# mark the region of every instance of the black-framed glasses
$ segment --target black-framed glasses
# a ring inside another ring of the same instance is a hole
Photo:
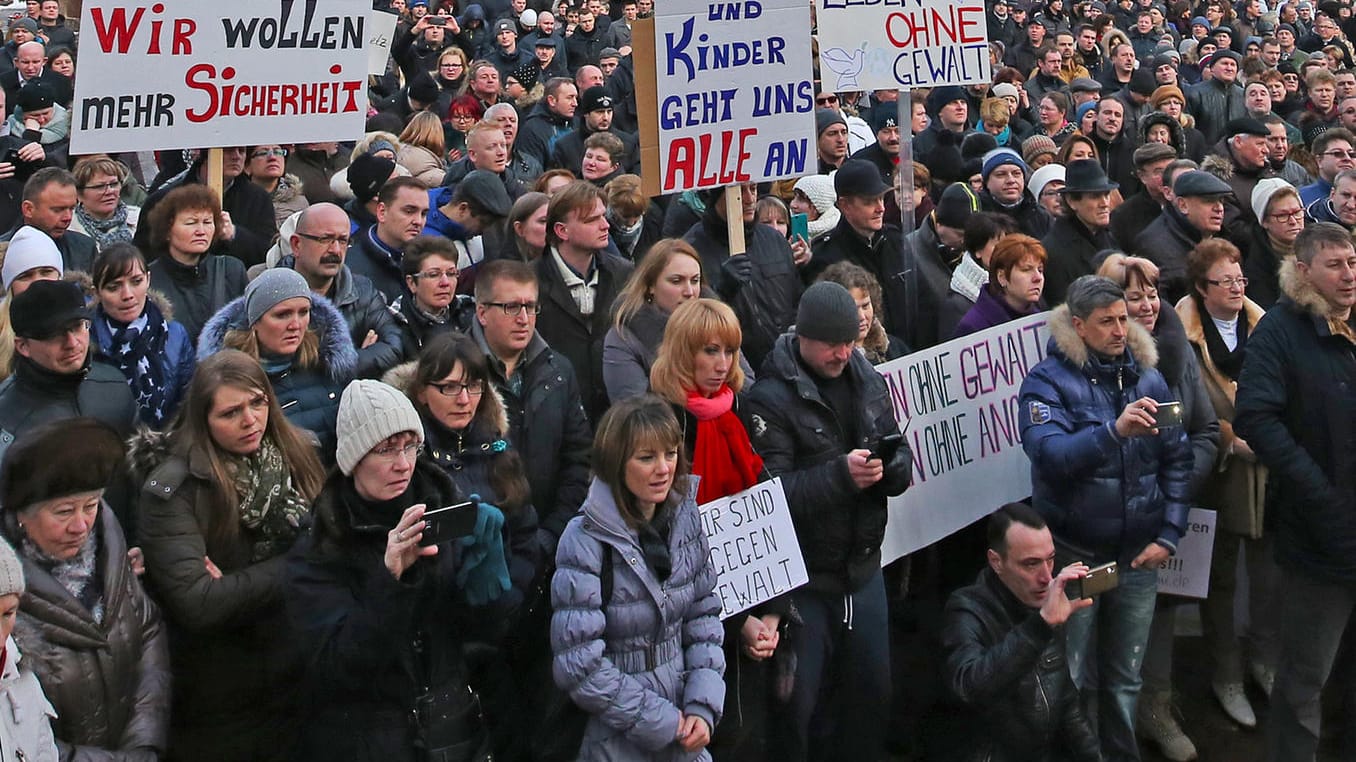
[[[480,396],[484,391],[484,383],[481,379],[469,382],[458,382],[430,383],[429,386],[435,389],[442,395],[448,397],[458,397],[463,391],[472,397]]]
[[[120,188],[122,184],[121,181],[114,180],[100,184],[85,185],[80,189],[83,190],[95,191],[101,193]]]
[[[541,306],[539,302],[484,302],[483,305],[487,307],[492,307],[501,309],[509,317],[516,317],[527,312],[533,315],[539,315],[541,311]]]
[[[1231,290],[1236,286],[1240,288],[1246,288],[1250,279],[1246,277],[1238,277],[1236,278],[1229,278],[1218,280],[1206,279],[1206,282],[1211,285],[1225,288]]]
[[[256,151],[251,154],[251,158],[279,157],[284,158],[288,155],[288,150],[284,148],[278,147],[279,148],[261,149]]]
[[[337,242],[346,248],[350,243],[350,237],[346,235],[326,235],[320,236],[296,231],[296,235],[305,239],[322,244],[327,248]]]

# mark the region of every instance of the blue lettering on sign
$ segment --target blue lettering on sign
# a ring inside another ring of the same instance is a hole
[[[767,148],[767,158],[764,172],[765,176],[773,177],[782,176],[794,176],[804,174],[806,161],[808,154],[808,138],[782,142],[771,142]]]
[[[755,85],[752,89],[754,104],[752,111],[752,117],[761,117],[784,113],[808,113],[814,110],[814,92],[813,83],[807,79],[802,81],[783,84],[763,85]]]
[[[751,19],[760,18],[762,11],[761,4],[755,0],[747,0],[743,2],[719,2],[708,4],[708,20],[713,21]]]
[[[786,40],[779,36],[772,36],[765,39],[709,44],[710,36],[704,33],[698,35],[694,45],[693,38],[696,17],[690,17],[681,25],[681,36],[670,32],[665,34],[666,68],[667,76],[675,76],[680,66],[685,69],[688,82],[692,81],[699,71],[718,70],[752,65],[785,64],[783,52],[786,46]]]
[[[940,83],[957,84],[977,82],[985,80],[983,66],[987,52],[987,44],[980,44],[945,47],[938,49],[919,49],[904,51],[895,61],[894,74],[900,85],[927,86]]]

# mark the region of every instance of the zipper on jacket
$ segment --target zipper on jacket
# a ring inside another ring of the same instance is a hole
[[[1048,697],[1044,689],[1040,674],[1039,667],[1035,673],[1036,682],[1045,708],[1046,714],[1048,721],[1051,717],[1050,704],[1049,705]]]

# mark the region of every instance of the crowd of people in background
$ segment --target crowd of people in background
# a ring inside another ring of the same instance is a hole
[[[1356,18],[1343,0],[985,0],[991,81],[906,91],[815,92],[807,176],[648,198],[640,158],[633,23],[654,13],[654,0],[374,0],[399,18],[386,73],[369,78],[367,131],[338,142],[224,147],[222,192],[209,184],[207,149],[73,157],[68,150],[79,31],[60,0],[33,0],[5,21],[0,70],[0,537],[0,754],[23,760],[139,760],[1139,760],[1142,742],[1174,762],[1209,756],[1175,708],[1173,650],[1182,598],[1157,593],[1158,568],[1179,551],[1193,506],[1217,511],[1209,595],[1200,605],[1217,710],[1273,761],[1356,755],[1356,322]],[[1046,358],[1023,379],[1017,407],[1031,497],[881,568],[889,501],[909,488],[914,456],[877,365],[1042,312],[1051,333]],[[715,564],[698,506],[780,477],[810,582],[722,620]]]

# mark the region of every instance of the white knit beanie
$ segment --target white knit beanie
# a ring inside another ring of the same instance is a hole
[[[1293,185],[1280,178],[1265,178],[1258,181],[1251,194],[1251,206],[1260,224],[1264,221],[1267,207],[1274,195],[1283,190],[1287,190],[1297,193]]]
[[[407,431],[415,433],[421,443],[424,438],[422,423],[412,404],[404,394],[392,387],[376,380],[359,379],[350,383],[343,393],[338,410],[336,428],[338,442],[336,456],[338,466],[344,475],[351,475],[358,462],[380,443],[392,436]]]
[[[0,596],[11,594],[22,595],[25,589],[25,583],[22,565],[15,551],[6,540],[0,538]]]
[[[51,267],[64,274],[62,255],[52,238],[42,231],[30,226],[24,225],[14,234],[4,255],[3,265],[0,269],[0,288],[7,292],[14,280],[25,272],[40,267]]]
[[[830,175],[806,175],[796,181],[794,188],[805,194],[821,215],[825,214],[836,207],[837,196],[834,190],[833,180]]]

